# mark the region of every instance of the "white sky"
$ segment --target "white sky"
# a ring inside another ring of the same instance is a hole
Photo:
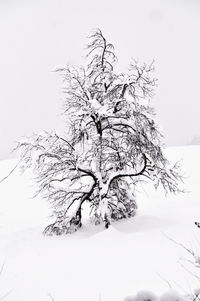
[[[200,109],[200,1],[196,0],[92,0],[0,0],[0,142],[0,159],[9,157],[9,153],[13,146],[15,141],[21,137],[43,130],[60,129],[64,128],[64,121],[60,116],[62,103],[61,78],[51,71],[57,66],[62,66],[68,63],[79,64],[83,61],[84,49],[87,42],[86,38],[94,28],[99,27],[110,42],[114,44],[120,65],[125,72],[131,57],[148,62],[155,60],[156,74],[158,81],[158,86],[155,98],[151,101],[157,112],[157,119],[162,126],[166,144],[171,145],[187,144],[195,135],[200,135],[200,123],[199,119]]]

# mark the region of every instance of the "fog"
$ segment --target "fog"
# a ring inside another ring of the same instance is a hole
[[[57,73],[51,72],[58,66],[62,66],[68,63],[78,65],[83,62],[87,37],[95,27],[99,27],[110,42],[114,43],[120,69],[125,71],[131,58],[150,63],[154,58],[158,82],[155,96],[150,103],[155,107],[157,114],[157,120],[160,125],[165,138],[166,145],[183,145],[188,143],[196,136],[200,136],[200,124],[199,120],[200,106],[200,91],[199,87],[200,71],[200,2],[192,0],[126,0],[122,1],[110,0],[86,0],[82,1],[54,0],[33,0],[26,1],[0,0],[0,133],[0,159],[9,158],[11,149],[21,137],[43,130],[63,129],[65,125],[64,118],[60,115],[63,98],[61,91],[62,81]]]

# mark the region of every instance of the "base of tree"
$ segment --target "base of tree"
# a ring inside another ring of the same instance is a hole
[[[75,232],[80,228],[82,227],[81,218],[81,217],[78,213],[77,215],[73,217],[70,219],[66,217],[59,217],[59,220],[58,220],[51,224],[47,226],[43,232],[46,235],[53,236],[51,235],[56,235],[71,234]],[[108,229],[112,221],[116,221],[120,220],[134,217],[136,215],[137,207],[136,203],[132,201],[132,205],[124,210],[113,210],[111,216],[109,217],[104,216],[104,220],[99,216],[95,216],[92,220],[91,222],[96,225],[101,225],[99,224],[104,223],[104,229]]]
[[[51,235],[56,235],[71,234],[77,231],[82,225],[80,218],[79,221],[76,217],[72,217],[69,221],[67,218],[67,220],[65,219],[57,221],[54,223],[47,226],[43,232],[46,235],[53,236]]]

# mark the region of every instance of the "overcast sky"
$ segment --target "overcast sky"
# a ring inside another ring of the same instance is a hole
[[[167,145],[180,145],[187,144],[196,135],[200,137],[200,0],[194,0],[63,0],[0,0],[0,142],[0,159],[8,158],[15,141],[26,135],[43,130],[60,129],[64,128],[64,121],[60,115],[63,96],[61,92],[62,83],[59,75],[51,72],[55,67],[65,65],[69,63],[77,65],[82,64],[84,53],[84,48],[91,30],[97,27],[101,28],[104,34],[115,46],[120,68],[125,71],[131,58],[137,59],[141,62],[151,62],[154,58],[158,85],[152,104],[155,108],[157,113],[157,121],[161,124]]]

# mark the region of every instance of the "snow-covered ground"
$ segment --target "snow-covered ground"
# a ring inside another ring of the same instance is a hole
[[[42,233],[43,228],[47,225],[50,212],[46,203],[41,199],[32,197],[35,188],[29,172],[21,176],[17,171],[0,184],[0,264],[3,268],[0,278],[0,297],[8,293],[6,301],[44,301],[48,300],[63,301],[78,301],[82,300],[93,301],[122,301],[125,296],[135,294],[141,289],[149,289],[159,295],[168,289],[169,285],[183,293],[190,293],[192,288],[200,286],[197,280],[181,266],[181,264],[188,268],[188,263],[184,259],[190,259],[184,249],[169,240],[166,235],[198,252],[200,245],[200,229],[196,228],[193,222],[200,220],[200,195],[199,186],[200,146],[189,146],[172,148],[167,149],[168,158],[174,162],[180,159],[182,160],[182,168],[186,176],[185,186],[187,193],[175,196],[170,195],[166,198],[162,191],[155,192],[151,187],[138,187],[138,203],[139,209],[136,217],[131,219],[113,224],[108,230],[103,230],[103,226],[96,226],[86,225],[78,232],[72,235],[57,237],[45,237]],[[0,180],[16,165],[16,160],[0,161]]]

